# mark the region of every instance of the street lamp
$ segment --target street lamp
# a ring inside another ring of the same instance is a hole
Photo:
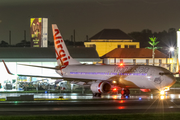
[[[169,50],[171,52],[175,51],[174,50],[174,47],[170,47]]]
[[[172,51],[173,53],[175,49],[174,48],[174,47],[170,47],[169,50],[169,58],[172,57]]]
[[[174,50],[175,50],[174,47],[170,47],[169,50],[169,71],[170,69],[170,56],[172,58]],[[172,65],[173,65],[173,64],[172,63]]]

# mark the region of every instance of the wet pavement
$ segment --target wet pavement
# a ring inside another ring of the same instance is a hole
[[[130,97],[122,97],[121,94],[116,93],[110,94],[104,94],[100,97],[93,97],[92,94],[70,93],[4,93],[0,92],[0,98],[3,99],[10,96],[30,95],[34,95],[34,101],[1,101],[0,104],[0,115],[56,115],[79,114],[115,114],[138,113],[163,113],[161,114],[179,112],[180,110],[180,94],[179,89],[172,89],[172,90],[168,92],[164,95],[160,96],[157,92],[145,93],[138,91],[132,91]],[[64,99],[59,99],[59,97],[61,97]]]

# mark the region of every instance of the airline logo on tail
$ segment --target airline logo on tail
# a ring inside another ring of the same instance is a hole
[[[63,76],[62,69],[66,68],[69,64],[69,60],[67,59],[70,59],[70,56],[66,56],[68,55],[65,53],[64,47],[63,49],[63,44],[66,44],[62,42],[64,42],[62,36],[61,37],[60,33],[58,29],[54,29],[54,42],[55,46],[56,58],[58,61],[59,59],[61,64],[60,67],[61,73]]]

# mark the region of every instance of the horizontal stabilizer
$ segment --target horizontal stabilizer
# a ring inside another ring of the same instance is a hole
[[[3,59],[2,61],[8,73],[9,74],[13,75],[15,74],[11,73],[6,64]]]

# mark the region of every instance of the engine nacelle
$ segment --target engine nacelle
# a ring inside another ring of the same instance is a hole
[[[111,89],[111,85],[107,82],[98,82],[91,84],[90,88],[93,93],[108,93]]]

